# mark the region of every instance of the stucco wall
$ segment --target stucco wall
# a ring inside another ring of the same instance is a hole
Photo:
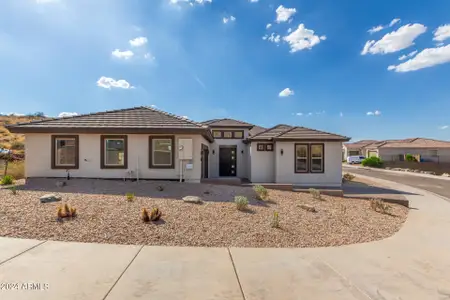
[[[199,182],[201,175],[201,143],[209,145],[209,142],[199,135],[175,135],[175,169],[149,169],[149,135],[143,134],[128,134],[128,170],[132,170],[136,172],[139,160],[139,177],[144,179],[179,179],[180,169],[178,158],[178,138],[193,138],[193,158],[192,162],[193,166],[193,170],[185,170],[185,177],[186,181]],[[27,177],[65,177],[67,174],[65,170],[61,170],[51,169],[51,134],[26,134],[25,139],[25,152],[26,158],[25,162],[26,174]],[[100,134],[79,134],[79,169],[75,170],[70,170],[70,176],[75,177],[108,178],[122,178],[126,176],[127,169],[100,169]]]
[[[236,176],[240,178],[248,178],[248,166],[249,152],[246,144],[243,143],[243,140],[248,137],[248,131],[246,128],[244,131],[244,139],[216,139],[210,146],[210,153],[209,151],[210,159],[210,177],[215,178],[219,177],[219,149],[221,145],[228,146],[237,145],[237,172]],[[241,130],[243,129],[223,128],[217,128],[217,130]]]
[[[379,157],[384,161],[394,161],[399,160],[399,155],[411,154],[414,155],[421,155],[421,158],[426,161],[435,162],[450,162],[450,149],[437,149],[438,156],[432,156],[429,149],[419,148],[413,149],[415,148],[379,148]]]
[[[250,147],[251,167],[250,171],[251,175],[249,179],[254,183],[271,183],[275,181],[275,151],[257,151],[257,143],[253,142]]]
[[[295,173],[295,142],[276,142],[275,160],[275,183],[292,183],[297,185],[314,186],[341,186],[342,178],[342,142],[324,142],[325,154],[324,173]],[[283,155],[279,152],[283,149]],[[313,142],[302,142],[303,143],[315,143]]]

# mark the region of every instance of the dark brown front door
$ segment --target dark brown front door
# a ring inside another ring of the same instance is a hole
[[[208,172],[209,168],[208,164],[209,160],[209,151],[208,147],[202,144],[201,163],[201,178],[208,178],[209,176]]]
[[[219,176],[237,176],[237,153],[236,146],[232,146],[230,147],[220,147],[219,152]]]

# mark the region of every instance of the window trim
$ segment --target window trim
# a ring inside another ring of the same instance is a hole
[[[155,135],[153,136],[149,136],[149,168],[152,169],[175,169],[175,136],[173,135]],[[171,144],[172,152],[171,154],[172,158],[171,165],[154,165],[153,162],[153,140],[156,139],[169,139],[171,140]]]
[[[274,150],[274,145],[272,143],[269,143],[265,144],[264,150],[266,151],[273,152]],[[269,149],[268,146],[271,146],[272,148],[273,149]]]
[[[310,149],[309,144],[301,143],[295,143],[294,146],[294,172],[297,173],[309,173],[310,157]],[[298,171],[297,166],[297,146],[306,146],[306,152],[307,150],[306,157],[306,170]]]
[[[237,139],[241,140],[245,138],[245,134],[244,130],[236,130],[230,129],[228,130],[212,130],[212,134],[215,140],[216,139]],[[236,137],[235,133],[239,131],[242,135],[242,137]],[[231,137],[225,137],[225,132],[229,132],[231,133]],[[214,135],[216,132],[221,134],[220,135],[219,137],[215,137]]]
[[[100,145],[101,143],[100,152],[100,168],[103,169],[127,169],[128,167],[128,136],[126,135],[101,135],[100,138]],[[105,162],[106,155],[105,154],[106,149],[105,144],[105,140],[109,140],[108,139],[114,140],[115,139],[120,139],[124,140],[124,164],[122,165],[106,165]]]
[[[75,169],[79,169],[79,135],[52,135],[51,138],[51,169],[62,169],[66,170]],[[56,164],[56,140],[59,139],[74,139],[75,141],[75,164],[73,165],[66,165],[62,166]]]
[[[310,173],[319,174],[324,173],[325,169],[325,144],[323,143],[313,143],[311,144],[310,145],[310,152],[309,150],[310,156],[309,154],[310,158]],[[313,158],[312,153],[312,147],[315,146],[321,146],[322,148],[321,166],[321,170],[319,171],[312,170],[312,162]]]
[[[244,139],[244,131],[242,130],[234,130],[232,135],[234,139]],[[236,133],[238,133],[238,132],[242,134],[242,137],[236,137]]]
[[[263,143],[257,143],[257,151],[265,151],[265,144]],[[260,149],[261,146],[262,149]]]
[[[223,138],[223,131],[219,130],[212,130],[212,132],[213,138],[217,139],[215,138],[219,139]],[[220,135],[219,137],[215,137],[214,135],[216,132],[220,134]]]

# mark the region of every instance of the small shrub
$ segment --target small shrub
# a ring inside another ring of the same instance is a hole
[[[126,197],[127,201],[131,202],[132,201],[135,199],[135,194],[133,193],[126,193]]]
[[[363,160],[361,163],[363,166],[379,168],[382,167],[383,163],[381,159],[379,157],[371,156],[373,157],[369,157]]]
[[[280,228],[280,226],[279,213],[275,211],[273,215],[271,224],[272,228]]]
[[[235,196],[234,200],[236,204],[237,209],[241,211],[247,209],[249,202],[247,198],[248,197],[242,196]]]
[[[153,208],[150,214],[150,220],[153,221],[158,221],[161,217],[162,213],[161,212],[158,208]]]
[[[77,211],[75,207],[71,207],[69,204],[65,203],[58,206],[57,211],[57,220],[61,221],[65,218],[73,218],[77,216]]]
[[[2,179],[1,178],[0,185],[10,185],[14,184],[14,180],[13,176],[9,175],[5,175]]]
[[[150,221],[150,217],[146,208],[143,208],[141,212],[141,219],[142,221],[147,223],[148,222]]]
[[[17,195],[17,188],[15,185],[10,188],[11,192],[13,195]]]
[[[406,154],[405,157],[406,161],[411,162],[417,162],[416,156],[415,158],[412,154]]]
[[[347,173],[343,175],[343,179],[344,183],[346,181],[352,181],[355,177],[355,175],[348,173]]]
[[[155,188],[159,191],[164,191],[164,186],[160,185],[159,185]]]
[[[257,185],[253,186],[253,189],[257,195],[257,199],[260,200],[267,200],[268,196],[268,192],[266,188],[264,186],[260,185]]]
[[[11,143],[11,147],[10,148],[14,150],[23,150],[25,147],[24,143],[16,140]]]
[[[312,195],[314,199],[322,200],[322,198],[319,190],[312,188],[310,188],[309,191],[311,195]]]
[[[389,214],[391,207],[390,205],[384,202],[379,199],[373,199],[371,200],[370,201],[370,205],[371,209],[377,212],[384,214]]]

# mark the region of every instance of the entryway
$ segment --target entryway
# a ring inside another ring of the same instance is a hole
[[[201,178],[208,178],[209,176],[209,149],[207,145],[202,144],[201,159]]]
[[[237,146],[220,146],[219,151],[219,176],[237,176]]]

